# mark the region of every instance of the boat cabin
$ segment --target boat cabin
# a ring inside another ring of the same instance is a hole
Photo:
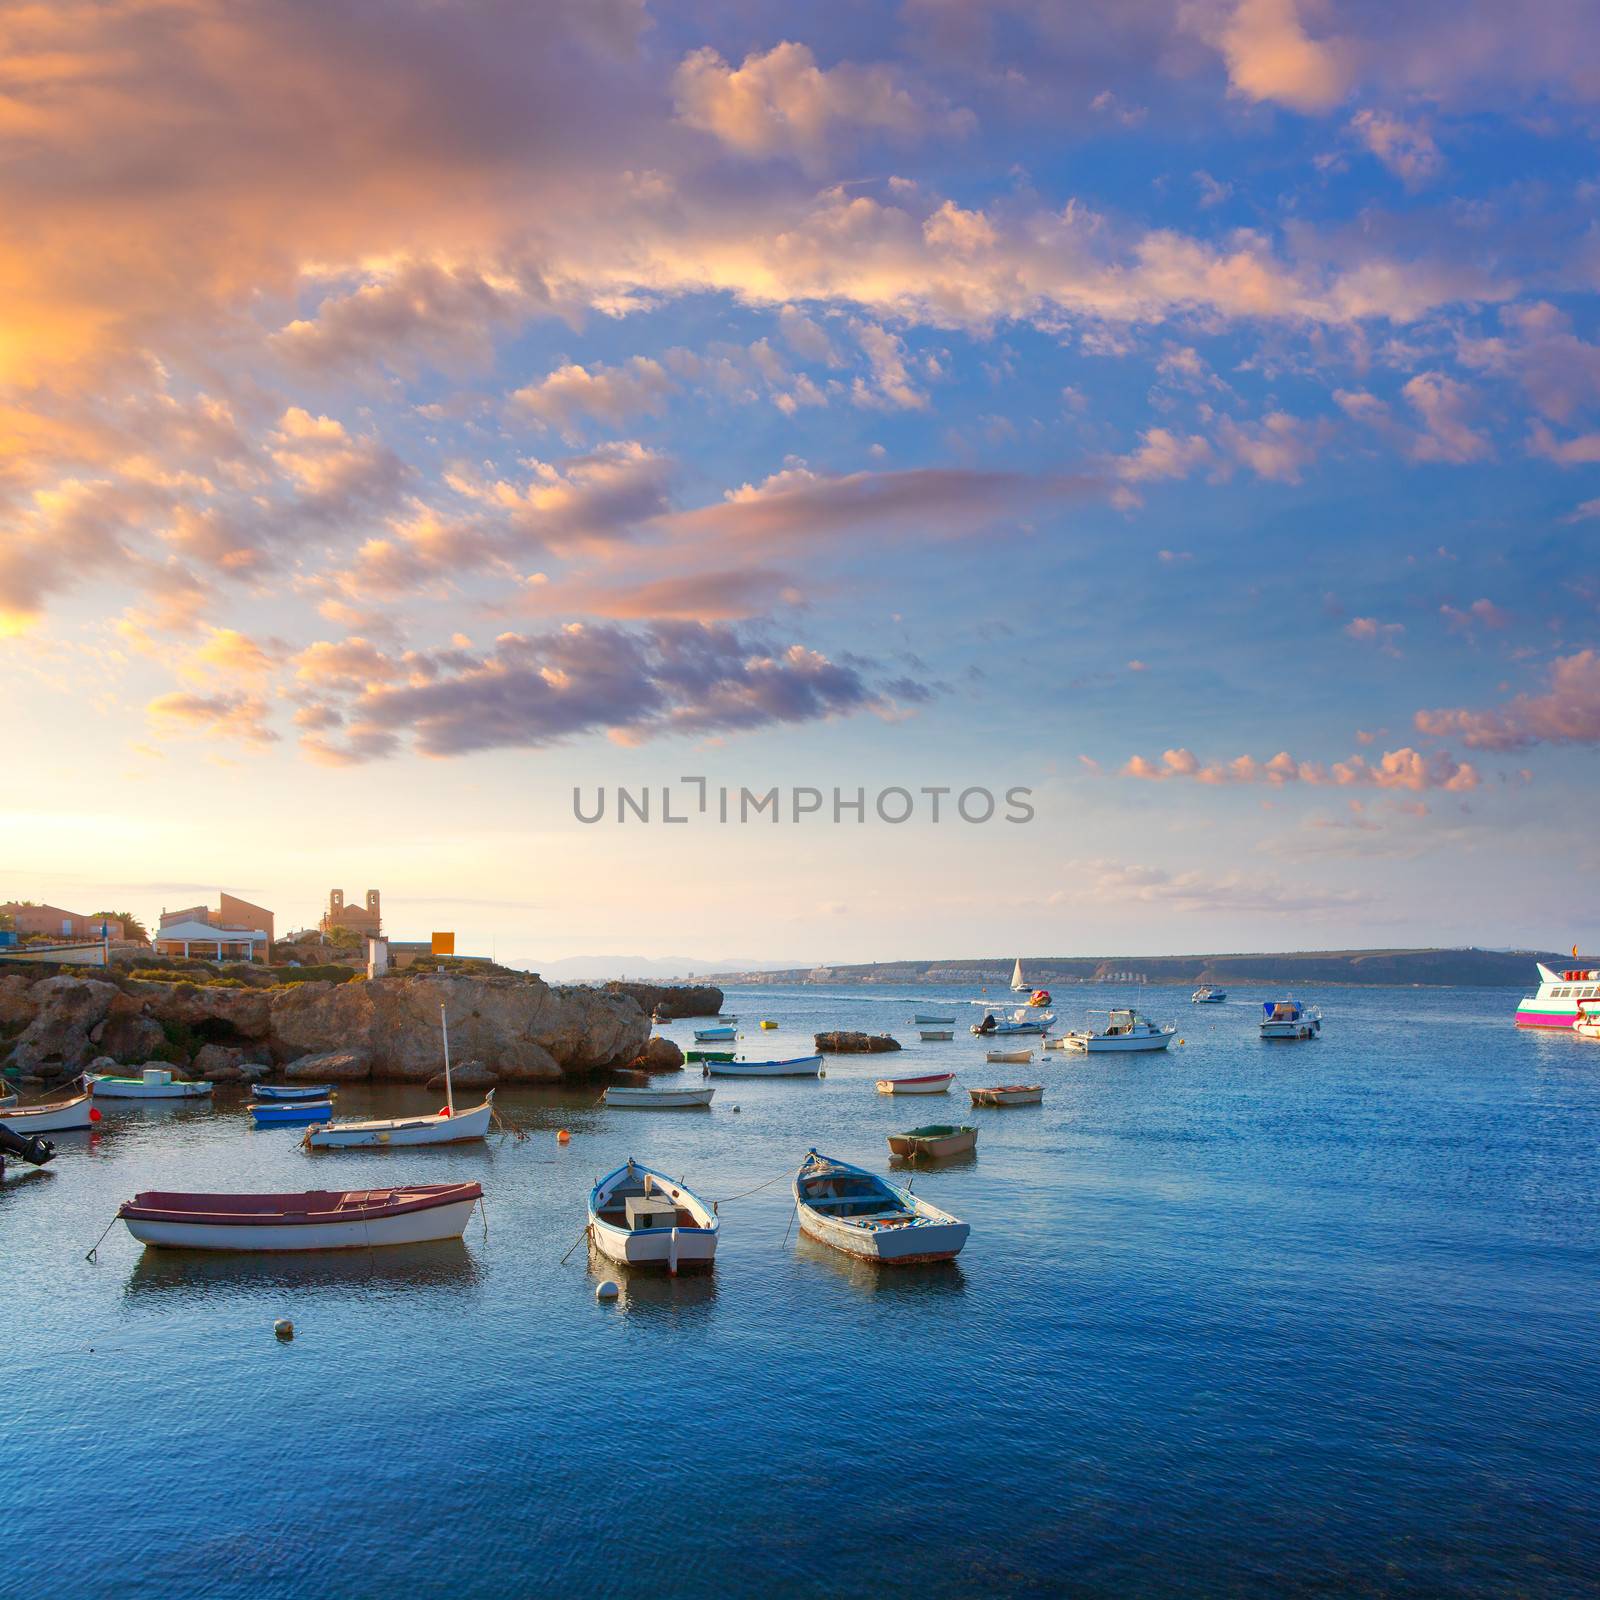
[[[1273,1022],[1293,1022],[1301,1019],[1302,1009],[1298,1002],[1290,1000],[1279,1002],[1263,1002],[1265,1020]]]

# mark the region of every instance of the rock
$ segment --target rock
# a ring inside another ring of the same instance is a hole
[[[93,1033],[94,1042],[104,1053],[121,1061],[150,1058],[166,1046],[166,1035],[160,1024],[147,1016],[109,1016]]]
[[[638,1004],[647,1017],[657,1013],[663,1020],[716,1015],[721,1011],[724,997],[720,988],[708,985],[655,985],[631,982],[610,982],[604,986],[606,991],[627,995]]]
[[[110,1056],[99,1056],[90,1061],[85,1068],[86,1072],[102,1075],[120,1075],[123,1071],[122,1065]]]
[[[898,1051],[902,1048],[898,1041],[887,1035],[869,1035],[861,1032],[841,1031],[830,1031],[814,1034],[814,1047],[819,1053],[836,1054],[865,1053],[884,1053]]]
[[[628,1070],[643,1072],[662,1072],[682,1070],[684,1063],[683,1052],[675,1043],[660,1036],[652,1036],[639,1056],[627,1064]]]
[[[369,1078],[372,1073],[372,1062],[367,1052],[360,1050],[346,1050],[304,1055],[288,1063],[284,1070],[284,1076],[292,1081],[314,1082],[329,1081],[340,1082],[359,1081]]]
[[[24,1075],[48,1075],[47,1069],[82,1067],[95,1053],[89,1032],[104,1019],[117,987],[102,981],[61,975],[44,979],[33,985],[31,997],[36,1007],[35,1014],[16,1042],[11,1061]]]
[[[486,1089],[495,1087],[500,1082],[498,1075],[481,1061],[471,1060],[452,1065],[451,1076],[455,1089]],[[427,1082],[427,1089],[443,1092],[445,1088],[445,1078],[442,1071]]]
[[[0,1024],[30,1023],[37,1013],[38,1001],[32,996],[36,981],[32,976],[20,973],[11,973],[0,978]]]
[[[197,1079],[218,1082],[237,1082],[254,1081],[247,1077],[246,1068],[261,1066],[260,1062],[250,1059],[251,1051],[241,1047],[217,1044],[205,1044],[195,1055],[191,1064],[191,1070]],[[257,1076],[264,1075],[264,1068]]]

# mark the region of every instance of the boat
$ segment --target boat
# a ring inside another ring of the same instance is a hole
[[[1263,1039],[1310,1039],[1320,1035],[1321,1015],[1319,1008],[1306,1008],[1299,1002],[1291,999],[1279,1002],[1263,1002],[1263,1018],[1260,1024],[1260,1034]]]
[[[697,1043],[709,1042],[719,1040],[731,1040],[737,1036],[733,1026],[716,1026],[711,1028],[694,1030],[694,1038]]]
[[[140,1077],[93,1074],[86,1074],[93,1095],[100,1098],[145,1099],[174,1099],[206,1097],[213,1093],[213,1085],[209,1082],[193,1082],[174,1078],[173,1072],[166,1068],[144,1067]]]
[[[1579,1020],[1583,1001],[1600,1000],[1600,969],[1568,969],[1558,973],[1540,963],[1536,963],[1540,981],[1537,995],[1520,1000],[1515,1016],[1516,1025],[1520,1027],[1571,1027]]]
[[[997,1051],[992,1049],[986,1053],[986,1061],[991,1064],[1024,1064],[1032,1061],[1032,1050]]]
[[[1155,1025],[1140,1013],[1126,1007],[1109,1011],[1107,1025],[1103,1030],[1087,1029],[1070,1031],[1063,1036],[1066,1049],[1089,1053],[1116,1052],[1142,1052],[1166,1050],[1176,1032],[1173,1024]]]
[[[1216,1004],[1225,1002],[1227,997],[1225,990],[1203,985],[1195,990],[1191,996],[1191,1004]]]
[[[912,1019],[913,1025],[938,1027],[945,1026],[953,1027],[956,1019],[953,1015],[948,1016],[923,1013],[915,1013]]]
[[[1600,1042],[1600,1001],[1580,1002],[1580,1014],[1578,1020],[1572,1025],[1574,1030],[1579,1036],[1589,1040]]]
[[[1018,1008],[1008,1020],[996,1019],[991,1011],[979,1024],[971,1025],[970,1032],[977,1036],[1020,1035],[1044,1035],[1054,1020],[1054,1014],[1050,1012],[1032,1016],[1025,1008]]]
[[[337,1087],[333,1084],[311,1085],[277,1085],[257,1084],[252,1087],[252,1095],[259,1101],[298,1102],[329,1100],[334,1097]]]
[[[715,1076],[742,1077],[817,1077],[821,1075],[823,1057],[819,1054],[806,1057],[763,1061],[739,1060],[714,1061],[705,1063],[705,1073]]]
[[[322,1122],[332,1117],[332,1101],[324,1099],[320,1101],[254,1102],[248,1108],[256,1126],[300,1125]]]
[[[374,1190],[223,1194],[144,1191],[119,1207],[118,1215],[135,1239],[150,1246],[227,1251],[302,1251],[410,1244],[461,1237],[483,1190],[477,1182],[390,1187]]]
[[[1068,1047],[1065,1037],[1044,1038],[1041,1048],[1045,1050],[1052,1050],[1063,1051]]]
[[[891,1133],[886,1136],[891,1153],[903,1157],[942,1158],[971,1152],[975,1149],[978,1129],[968,1125],[933,1124],[915,1128],[902,1133]]]
[[[1025,992],[1030,988],[1023,975],[1022,961],[1017,957],[1010,984],[1010,989],[1015,992]]]
[[[895,1094],[933,1094],[946,1093],[955,1080],[956,1074],[948,1072],[893,1078],[881,1078],[875,1081],[878,1093]]]
[[[969,1225],[918,1196],[860,1168],[823,1156],[812,1148],[801,1163],[792,1185],[801,1230],[816,1240],[855,1257],[890,1266],[950,1260],[960,1252],[970,1232]]]
[[[726,1051],[704,1050],[690,1050],[685,1053],[686,1062],[704,1064],[714,1062],[726,1062],[735,1060],[736,1052],[731,1050]]]
[[[1041,1103],[1044,1091],[1043,1084],[1010,1084],[969,1088],[968,1092],[973,1105],[994,1107]]]
[[[457,1143],[480,1140],[486,1136],[492,1115],[494,1090],[487,1090],[482,1104],[457,1112],[454,1101],[445,1006],[441,1001],[440,1010],[444,1049],[446,1105],[437,1113],[415,1117],[317,1123],[307,1128],[303,1141],[307,1149],[343,1149]]]
[[[919,1039],[923,1042],[947,1042],[952,1041],[954,1036],[952,1030],[931,1030],[925,1029],[919,1031]]]
[[[700,1199],[682,1184],[629,1158],[625,1165],[596,1182],[589,1199],[589,1235],[596,1248],[609,1259],[628,1266],[663,1265],[674,1275],[685,1266],[712,1266],[720,1225],[714,1206]]]
[[[605,1090],[604,1101],[609,1106],[654,1109],[668,1109],[709,1106],[715,1093],[715,1088],[711,1086],[689,1088],[613,1085]]]
[[[778,1023],[773,1020],[762,1019],[759,1025],[762,1030],[774,1030],[778,1027]]]
[[[0,1111],[0,1126],[8,1127],[17,1133],[26,1135],[90,1129],[102,1119],[102,1113],[92,1103],[92,1094],[86,1091],[67,1100],[28,1106],[17,1105]]]
[[[15,1105],[18,1097],[15,1091],[8,1093],[0,1094],[0,1110]]]

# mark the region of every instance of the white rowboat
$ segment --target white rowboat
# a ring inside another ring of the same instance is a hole
[[[192,1082],[176,1079],[170,1069],[145,1067],[138,1078],[109,1075],[87,1074],[92,1094],[99,1098],[144,1099],[174,1099],[206,1097],[213,1093],[213,1085],[208,1082]]]
[[[953,1040],[953,1030],[925,1030],[920,1030],[919,1037],[922,1042],[948,1042]]]
[[[986,1061],[991,1064],[1025,1064],[1031,1062],[1032,1056],[1031,1050],[1011,1051],[997,1051],[991,1050],[986,1053]]]
[[[628,1266],[663,1265],[674,1275],[684,1266],[709,1266],[713,1263],[720,1224],[714,1208],[682,1185],[630,1158],[626,1164],[597,1182],[589,1198],[589,1235],[598,1250],[609,1259]]]
[[[703,1064],[705,1073],[715,1076],[740,1077],[817,1077],[821,1075],[823,1058],[820,1054],[807,1057],[784,1060],[754,1061],[710,1061]]]
[[[884,1078],[876,1080],[876,1088],[879,1093],[890,1094],[941,1094],[947,1092],[955,1080],[955,1073],[942,1073],[896,1078]]]
[[[12,1107],[0,1111],[0,1124],[22,1135],[90,1129],[102,1116],[92,1104],[92,1096],[86,1092],[68,1100],[34,1106]]]
[[[888,1266],[948,1260],[958,1254],[970,1233],[969,1225],[910,1192],[858,1167],[823,1157],[814,1149],[807,1154],[794,1179],[793,1189],[801,1230],[818,1241],[853,1256]]]
[[[913,1024],[921,1026],[954,1026],[955,1020],[953,1015],[949,1016],[920,1013],[915,1013],[912,1019]]]
[[[714,1087],[683,1088],[612,1085],[605,1090],[604,1099],[608,1106],[656,1109],[699,1107],[709,1106],[716,1091]]]

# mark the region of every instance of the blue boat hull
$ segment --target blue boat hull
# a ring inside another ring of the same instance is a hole
[[[331,1120],[333,1107],[330,1101],[283,1104],[254,1104],[249,1108],[252,1116],[258,1126],[290,1125],[308,1124]]]

